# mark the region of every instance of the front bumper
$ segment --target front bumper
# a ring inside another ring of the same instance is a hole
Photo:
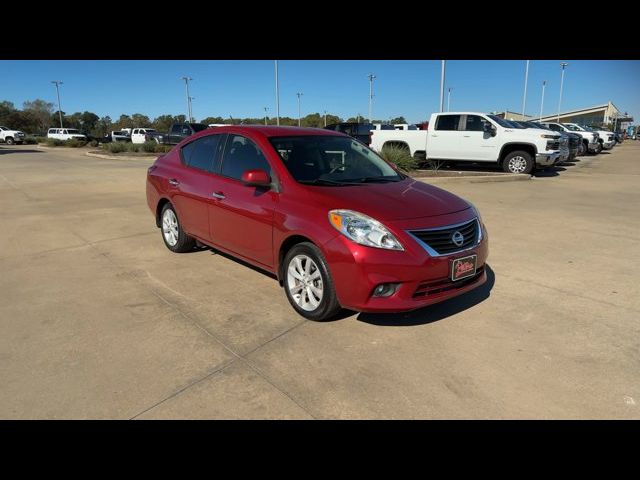
[[[345,308],[363,312],[397,312],[414,310],[458,296],[476,288],[486,282],[487,276],[485,265],[488,254],[488,240],[486,228],[482,225],[482,240],[472,248],[447,255],[433,257],[413,238],[405,230],[410,229],[436,227],[425,222],[429,220],[442,226],[470,220],[468,210],[459,213],[428,219],[415,219],[404,221],[385,223],[404,246],[405,251],[393,251],[368,247],[357,244],[340,235],[334,238],[323,246],[335,286],[336,293],[340,304]],[[450,280],[451,264],[454,259],[468,256],[473,254],[477,254],[476,275],[468,279],[454,282]],[[388,297],[372,297],[375,287],[383,283],[400,283],[399,287],[394,294]]]
[[[615,141],[610,141],[608,142],[603,142],[602,147],[603,145],[603,149],[608,150],[613,148],[615,144]]]
[[[551,166],[555,164],[559,160],[560,156],[559,150],[554,152],[540,153],[536,154],[536,165],[543,166]]]

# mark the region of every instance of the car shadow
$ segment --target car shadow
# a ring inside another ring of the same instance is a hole
[[[213,255],[218,255],[241,265],[259,273],[272,279],[277,280],[277,276],[272,273],[255,266],[241,259],[235,257],[226,253],[205,245],[195,247],[191,252],[186,252],[187,254],[200,252],[205,251],[209,251]]]
[[[0,154],[24,153],[45,153],[41,150],[29,149],[17,149],[9,147],[3,147],[0,147]]]
[[[398,313],[359,313],[357,320],[377,326],[414,326],[427,324],[442,320],[466,310],[482,302],[488,298],[495,283],[495,273],[487,263],[486,268],[487,280],[484,284],[477,288],[457,297],[413,311]]]

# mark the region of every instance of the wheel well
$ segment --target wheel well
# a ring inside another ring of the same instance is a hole
[[[410,151],[409,145],[405,142],[399,141],[388,141],[384,143],[382,148],[389,147],[405,148]]]
[[[532,156],[532,159],[535,163],[536,151],[534,146],[527,144],[508,144],[503,146],[497,163],[501,164],[505,157],[512,152],[518,150],[524,151],[528,153]]]
[[[285,240],[281,245],[279,250],[278,261],[278,265],[277,274],[278,280],[281,286],[283,285],[283,279],[284,275],[282,270],[283,266],[283,260],[288,251],[296,245],[304,242],[308,242],[313,244],[314,242],[308,238],[301,235],[292,235]]]
[[[170,203],[168,199],[164,198],[161,198],[158,203],[156,210],[156,224],[158,228],[161,227],[161,216],[162,210],[165,204]]]

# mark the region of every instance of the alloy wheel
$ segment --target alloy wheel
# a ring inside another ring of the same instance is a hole
[[[175,213],[170,209],[166,209],[163,215],[162,228],[164,237],[166,242],[172,247],[176,245],[179,239],[178,222]]]
[[[299,307],[306,311],[313,311],[317,309],[322,301],[324,293],[324,289],[321,272],[316,263],[307,255],[301,254],[292,258],[287,268],[287,287],[292,298]]]

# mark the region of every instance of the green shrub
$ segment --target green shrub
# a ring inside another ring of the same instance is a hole
[[[411,154],[408,148],[403,146],[397,146],[386,146],[380,151],[380,155],[388,162],[395,164],[399,169],[408,172],[417,169],[419,162]]]
[[[124,143],[120,142],[113,142],[111,143],[105,144],[104,147],[111,153],[120,153],[126,151],[126,146]]]
[[[141,145],[140,144],[126,143],[126,150],[130,152],[139,152],[140,150]]]
[[[98,147],[99,143],[97,140],[91,140],[88,145],[93,148]]]
[[[33,136],[29,136],[24,138],[24,144],[33,145],[38,144],[38,140],[34,137]]]
[[[143,144],[142,145],[142,150],[145,152],[151,152],[149,153],[155,152],[156,145],[158,145],[157,142],[153,141],[147,141]]]
[[[155,146],[155,150],[153,150],[157,153],[166,153],[170,151],[172,147],[171,145],[156,144]]]
[[[75,138],[71,138],[73,139],[68,140],[65,142],[65,146],[69,147],[74,148],[84,147],[87,143],[87,142],[83,140],[79,140]]]
[[[65,142],[61,141],[63,140],[49,138],[46,140],[46,144],[51,147],[54,147],[63,146]]]

